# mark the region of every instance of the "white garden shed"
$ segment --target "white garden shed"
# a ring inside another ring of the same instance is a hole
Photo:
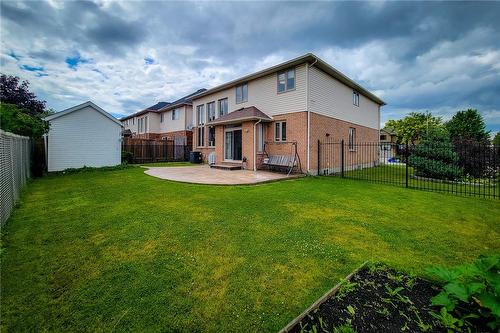
[[[121,135],[122,127],[121,122],[92,102],[88,101],[84,103],[54,114],[44,118],[50,125],[49,131],[46,137],[46,145],[48,172],[59,171],[71,168],[113,166],[121,163]]]

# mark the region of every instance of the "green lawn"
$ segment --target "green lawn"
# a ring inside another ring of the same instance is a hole
[[[423,274],[424,267],[437,264],[453,265],[476,258],[480,254],[500,253],[500,205],[498,201],[459,197],[331,177],[311,177],[252,186],[212,186],[175,183],[146,176],[142,167],[112,171],[92,171],[41,178],[30,183],[22,197],[22,201],[3,231],[1,259],[1,291],[2,331],[150,331],[277,331],[351,271],[366,260],[381,261],[402,270]]]

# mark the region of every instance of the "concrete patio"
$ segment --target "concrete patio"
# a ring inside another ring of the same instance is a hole
[[[297,178],[303,175],[293,175],[287,176],[286,174],[266,171],[230,170],[211,169],[207,164],[199,166],[169,167],[149,167],[145,166],[146,169],[145,173],[151,176],[163,179],[181,182],[201,184],[224,185],[233,185],[254,184],[279,180]]]

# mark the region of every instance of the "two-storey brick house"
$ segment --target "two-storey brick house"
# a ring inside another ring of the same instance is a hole
[[[276,154],[292,154],[292,143],[296,144],[303,171],[313,174],[317,173],[317,158],[318,148],[317,141],[327,137],[332,140],[344,140],[353,144],[357,142],[375,142],[379,140],[380,107],[386,103],[314,55],[309,53],[305,55],[218,86],[196,95],[192,100],[195,125],[193,143],[193,150],[202,152],[205,160],[209,153],[214,152],[216,164],[235,164],[247,169],[259,169],[265,153],[269,155]],[[351,154],[358,153],[352,149]]]
[[[150,107],[120,119],[124,127],[124,131],[130,131],[131,136],[136,138],[151,139],[164,139],[173,140],[176,138],[186,138],[186,142],[191,144],[192,138],[193,116],[192,97],[199,93],[206,91],[206,89],[200,89],[193,93],[183,97],[173,102],[160,102]]]

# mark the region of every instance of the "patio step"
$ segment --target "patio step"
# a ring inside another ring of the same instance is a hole
[[[215,164],[210,166],[212,167],[211,168],[227,170],[240,170],[242,169],[241,165],[223,164]]]

